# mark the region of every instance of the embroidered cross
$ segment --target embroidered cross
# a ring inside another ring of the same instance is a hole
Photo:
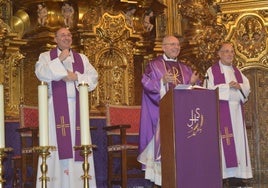
[[[66,128],[70,127],[69,124],[65,124],[64,121],[64,116],[60,116],[60,124],[57,124],[57,128],[61,128],[62,130],[62,136],[66,136]]]
[[[224,127],[224,134],[222,135],[222,139],[226,139],[227,146],[228,145],[232,144],[230,142],[230,138],[234,137],[233,136],[232,132],[231,134],[230,132],[229,134],[228,127]]]
[[[172,74],[172,75],[174,79],[174,80],[173,84],[176,85],[180,83],[181,83],[180,78],[181,74],[180,76],[179,71],[176,67],[172,67],[172,72],[171,70],[167,71],[171,74]]]

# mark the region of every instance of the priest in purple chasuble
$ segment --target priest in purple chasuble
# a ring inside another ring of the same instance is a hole
[[[222,171],[223,179],[231,178],[248,179],[252,178],[252,173],[248,142],[244,117],[243,110],[243,104],[247,101],[250,91],[250,85],[248,80],[244,74],[233,65],[234,55],[235,55],[233,45],[228,42],[224,42],[219,49],[218,53],[220,60],[210,67],[207,71],[207,76],[208,80],[206,85],[210,89],[219,89],[219,95],[220,105],[219,107],[221,144],[222,152]]]
[[[53,188],[66,188],[83,187],[84,182],[81,177],[84,173],[82,168],[83,158],[79,155],[79,151],[74,151],[73,147],[81,145],[80,140],[79,92],[78,85],[83,82],[88,84],[88,90],[91,91],[96,88],[98,81],[98,74],[94,67],[90,64],[88,59],[85,55],[78,53],[71,49],[72,41],[72,36],[69,30],[65,28],[60,28],[55,34],[55,38],[54,39],[57,44],[57,47],[49,51],[41,53],[35,67],[35,73],[38,79],[48,83],[48,93],[49,97],[48,101],[49,111],[49,146],[56,146],[57,150],[55,151],[51,151],[49,157],[47,158],[48,172],[47,176],[51,179],[47,182],[47,186]],[[88,181],[91,188],[96,187],[95,172],[93,158],[93,152],[89,157],[89,163],[90,165],[89,174],[92,178]],[[41,182],[38,177],[41,177],[41,171],[38,167],[37,182],[36,187],[41,187]],[[39,159],[39,167],[41,161]]]
[[[140,129],[140,153],[137,160],[141,163],[145,172],[145,178],[148,179],[156,184],[161,186],[161,162],[160,143],[159,106],[160,99],[164,96],[169,89],[174,87],[179,84],[194,84],[198,82],[199,78],[199,74],[197,72],[193,72],[191,68],[180,62],[177,58],[180,52],[180,43],[178,39],[174,36],[165,36],[162,42],[162,47],[164,54],[157,57],[148,63],[142,78],[143,91],[142,98],[141,120]]]

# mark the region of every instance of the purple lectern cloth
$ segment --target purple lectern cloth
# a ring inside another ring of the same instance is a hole
[[[54,107],[56,131],[57,137],[57,142],[59,155],[59,159],[64,159],[73,158],[73,147],[71,141],[71,136],[69,114],[67,94],[67,90],[65,81],[62,80],[58,81],[52,81],[53,104]],[[76,134],[75,143],[78,147],[80,144],[80,120],[79,101],[78,92],[76,89]],[[83,74],[84,70],[82,59],[79,54],[73,51],[74,60],[73,67],[73,72],[77,71]],[[50,52],[51,61],[52,60],[58,57],[57,54],[57,48],[53,48]],[[75,151],[75,160],[83,161],[83,158],[79,155],[79,151]]]
[[[217,109],[217,93],[213,90],[174,90],[174,105],[178,105],[174,108],[175,138],[176,175],[176,184],[177,188],[222,188],[222,180],[220,156],[219,133]]]

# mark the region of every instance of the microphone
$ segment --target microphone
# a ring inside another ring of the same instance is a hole
[[[246,97],[242,90],[243,89],[239,89],[240,92],[244,98],[245,100],[246,98]]]
[[[209,78],[209,76],[207,75],[203,77],[203,78],[208,80]]]
[[[208,88],[208,81],[209,77],[210,76],[206,75],[204,77],[206,88]]]

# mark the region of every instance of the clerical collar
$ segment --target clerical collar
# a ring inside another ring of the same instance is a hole
[[[62,49],[58,47],[59,51],[62,51]],[[71,51],[71,49],[68,50]]]
[[[163,57],[165,61],[170,61],[177,62],[177,58],[173,59],[175,58],[171,58],[169,57],[165,54],[163,54]]]
[[[233,65],[234,64],[227,65],[222,63],[220,59],[219,62],[222,66],[228,67],[232,67]]]

